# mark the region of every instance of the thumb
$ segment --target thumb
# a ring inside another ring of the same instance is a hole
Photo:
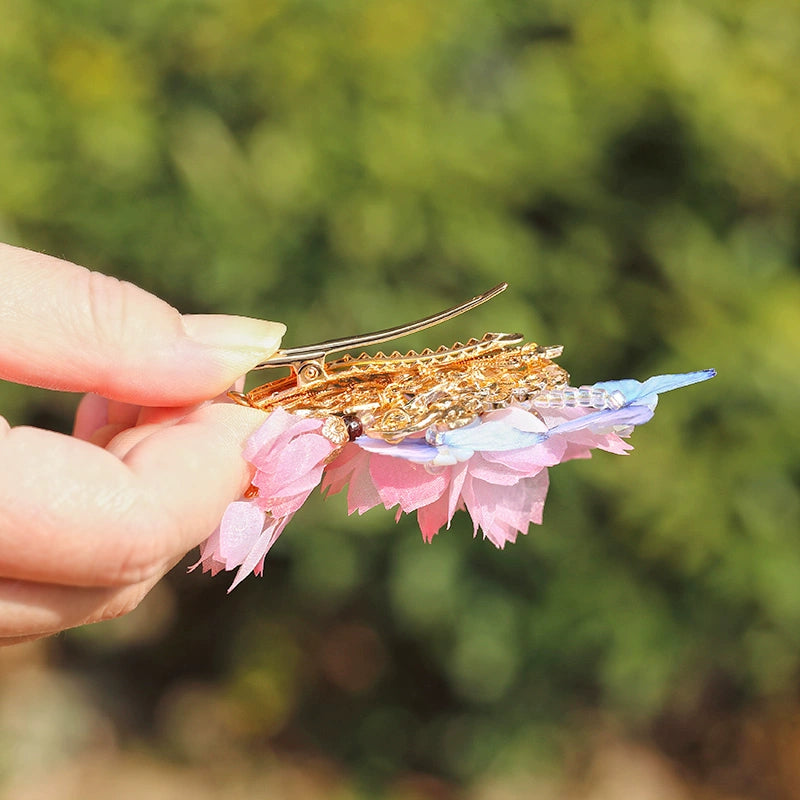
[[[0,378],[41,387],[80,392],[93,392],[112,399],[143,405],[184,405],[218,395],[243,374],[277,350],[285,325],[237,316],[181,314],[165,302],[135,286],[52,257],[0,243]]]

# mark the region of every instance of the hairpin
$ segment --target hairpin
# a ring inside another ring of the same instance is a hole
[[[289,367],[291,373],[245,393],[230,392],[233,401],[265,411],[265,422],[246,442],[243,455],[253,468],[252,482],[243,498],[228,505],[218,528],[200,548],[203,571],[237,570],[231,589],[252,572],[261,576],[266,554],[316,486],[332,494],[347,488],[348,513],[362,513],[378,505],[397,509],[396,516],[415,511],[423,538],[428,541],[463,508],[471,516],[474,529],[500,548],[528,530],[530,523],[540,524],[549,481],[547,468],[572,459],[590,457],[593,448],[623,455],[633,447],[623,440],[653,416],[659,394],[714,377],[714,369],[652,377],[645,381],[619,380],[572,388],[568,373],[554,362],[563,347],[525,343],[521,334],[494,333],[434,350],[348,355],[326,362],[329,355],[392,340],[437,325],[492,299],[508,287],[505,283],[450,309],[412,323],[364,335],[282,350],[255,368]]]

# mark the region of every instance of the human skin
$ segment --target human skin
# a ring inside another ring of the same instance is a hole
[[[119,616],[133,610],[160,578],[215,528],[227,504],[241,495],[249,480],[249,470],[241,455],[242,443],[264,418],[260,411],[216,401],[243,374],[276,351],[285,328],[282,324],[222,315],[182,315],[165,302],[135,286],[51,257],[0,243],[0,379],[57,390],[86,393],[78,409],[72,436],[24,426],[12,427],[0,416],[0,644],[11,644],[55,633],[67,628]]]

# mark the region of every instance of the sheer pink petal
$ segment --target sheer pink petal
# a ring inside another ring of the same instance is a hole
[[[572,442],[567,442],[565,451],[560,463],[563,463],[570,460],[581,459],[588,459],[592,457],[591,448],[585,445]]]
[[[364,460],[368,459],[368,455],[356,445],[348,442],[334,460],[326,466],[322,483],[322,490],[328,493],[335,494],[343,490]]]
[[[314,488],[318,485],[318,481],[312,484],[306,491],[286,497],[276,497],[270,498],[268,511],[274,516],[279,517],[283,517],[295,513],[303,505],[310,495]]]
[[[529,523],[542,524],[544,506],[549,485],[549,475],[547,469],[531,478],[527,478],[516,488],[520,491],[515,495],[516,503],[510,502],[506,505],[500,505],[497,516],[520,532],[526,534]]]
[[[470,476],[465,482],[462,494],[468,511],[473,521],[475,534],[480,527],[485,537],[501,549],[507,541],[515,541],[517,532],[526,533],[530,523],[541,523],[543,508],[549,483],[548,472],[544,470],[534,477],[524,479],[514,486],[500,486],[486,483]]]
[[[356,510],[360,515],[380,504],[381,500],[372,480],[369,466],[370,454],[352,443],[345,446],[341,454],[330,464],[326,467],[323,479],[323,490],[332,493],[339,492],[349,484],[347,497],[348,503],[348,513],[353,514]]]
[[[220,524],[219,543],[218,555],[225,564],[226,569],[232,569],[240,564],[251,550],[261,534],[265,521],[265,513],[253,503],[248,501],[237,501],[228,505]]]
[[[562,461],[568,444],[562,437],[553,437],[533,447],[519,450],[499,452],[489,452],[483,453],[483,457],[488,461],[504,465],[520,473],[531,476],[538,473],[542,468],[556,465]]]
[[[503,463],[494,463],[490,460],[485,458],[483,453],[475,453],[469,461],[469,472],[471,476],[495,485],[514,485],[525,476]],[[542,468],[538,467],[537,471]]]
[[[285,498],[305,493],[306,495],[318,485],[322,477],[324,466],[324,459],[333,450],[327,440],[322,440],[325,444],[321,447],[308,445],[313,443],[298,442],[296,446],[287,449],[288,459],[280,458],[275,459],[278,466],[288,460],[294,452],[299,451],[298,464],[292,468],[288,468],[283,472],[269,473],[257,471],[251,482],[258,487],[263,498]]]
[[[259,490],[255,503],[276,518],[282,518],[297,511],[322,478],[325,462],[337,447],[318,432],[322,426],[322,420],[298,418],[278,409],[269,415],[265,423],[254,436],[255,443],[250,460],[257,469],[251,483]]]
[[[468,462],[464,462],[451,467],[451,479],[448,494],[448,527],[456,511],[464,507],[464,502],[462,496],[462,491],[464,483],[468,475]]]
[[[277,446],[270,452],[268,461],[263,464],[255,463],[257,472],[253,482],[267,494],[281,493],[282,488],[300,479],[306,474],[316,469],[335,449],[334,445],[323,436],[310,433],[291,439],[280,450]]]
[[[598,442],[597,448],[618,455],[627,455],[634,447],[619,436],[615,434],[607,434],[601,438],[605,441]]]
[[[319,432],[323,424],[321,420],[300,418],[278,409],[268,415],[262,425],[249,439],[245,448],[245,456],[256,468],[252,482],[259,492],[253,499],[233,502],[227,508],[219,529],[203,547],[201,558],[204,568],[217,569],[220,562],[227,570],[238,569],[232,589],[249,573],[263,571],[264,558],[292,516],[322,479],[325,463],[337,447]]]
[[[599,434],[586,430],[581,430],[562,435],[554,435],[550,441],[562,441],[567,445],[564,454],[561,460],[562,462],[578,458],[590,458],[592,449],[600,449],[620,455],[627,454],[634,447],[615,434]]]
[[[449,498],[448,493],[443,493],[438,499],[427,505],[420,507],[417,511],[417,519],[424,541],[430,542],[443,526],[449,522],[450,517],[448,513]]]
[[[254,543],[239,567],[234,580],[228,590],[230,592],[250,574],[256,571],[262,573],[265,556],[283,531],[290,520],[292,515],[281,518],[267,518],[267,526]]]
[[[196,563],[189,567],[189,571],[195,570],[198,566],[202,566],[202,572],[210,572],[214,575],[226,568],[219,556],[219,539],[220,531],[218,526],[213,533],[200,545],[200,558]]]
[[[372,454],[370,460],[370,474],[380,497],[387,509],[399,503],[401,510],[407,513],[436,501],[448,489],[450,468],[441,468],[431,472],[423,466],[387,456]]]
[[[373,482],[369,466],[369,457],[366,453],[367,457],[362,459],[353,474],[350,484],[347,497],[349,513],[356,511],[361,514],[381,503],[381,498]]]
[[[253,463],[263,449],[271,447],[274,443],[292,424],[297,422],[297,418],[279,408],[268,415],[263,423],[248,439],[243,450],[243,454],[246,460]]]

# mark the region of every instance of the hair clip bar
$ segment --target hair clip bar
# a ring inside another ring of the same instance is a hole
[[[484,303],[503,292],[509,286],[505,281],[489,290],[449,309],[411,323],[358,336],[329,340],[315,344],[279,350],[277,354],[253,368],[257,370],[273,367],[293,366],[299,363],[323,359],[329,354],[385,342],[418,332],[451,319]]]

